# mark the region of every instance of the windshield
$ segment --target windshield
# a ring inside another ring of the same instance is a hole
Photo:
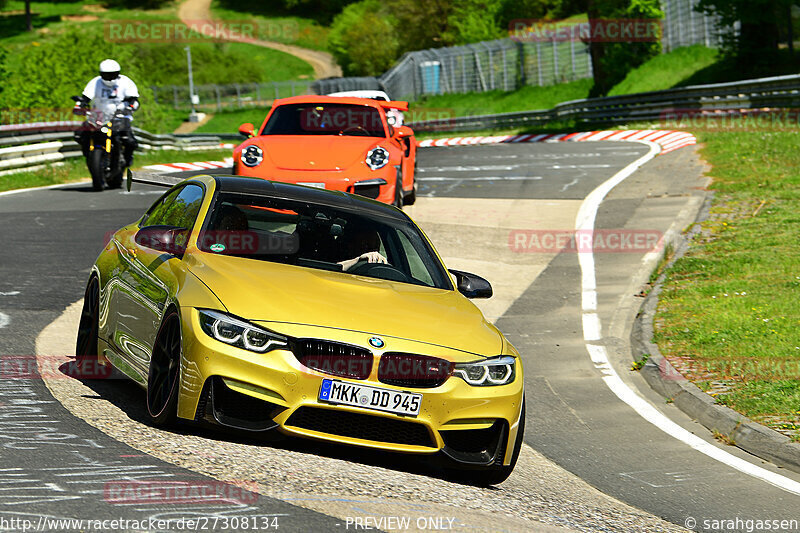
[[[210,253],[280,263],[446,289],[451,289],[448,275],[425,238],[411,222],[371,215],[344,209],[297,201],[234,193],[220,193],[213,209],[208,215],[198,241],[199,250]]]
[[[376,108],[364,105],[304,103],[281,105],[274,110],[260,135],[342,135],[353,136],[386,137],[385,131],[380,112]]]

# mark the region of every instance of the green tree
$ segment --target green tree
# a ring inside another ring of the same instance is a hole
[[[145,82],[147,65],[138,65],[132,48],[106,42],[101,29],[76,28],[59,35],[53,39],[44,41],[37,46],[28,46],[21,51],[17,70],[6,73],[0,100],[0,109],[37,110],[68,109],[72,107],[70,96],[80,94],[88,81],[96,76],[99,63],[109,57],[115,58],[121,65],[124,73],[136,82],[141,96],[142,107],[136,114],[136,124],[146,129],[148,124],[155,125],[163,116],[163,112],[153,103],[152,92]],[[37,65],[36,69],[28,66]]]
[[[725,32],[723,51],[728,57],[733,57],[743,71],[757,75],[769,73],[778,50],[781,22],[788,24],[791,29],[791,20],[790,9],[796,0],[699,0],[698,9],[705,13],[719,16],[721,28],[732,28],[735,23],[740,23],[739,33],[731,31]]]
[[[624,79],[628,72],[644,63],[661,52],[661,40],[642,42],[605,42],[601,39],[592,39],[589,44],[592,61],[594,84],[590,93],[591,96],[601,96],[607,94],[609,90]],[[590,21],[595,20],[622,19],[659,19],[663,17],[658,0],[588,0],[588,14]]]
[[[399,46],[396,36],[397,21],[388,11],[385,3],[380,0],[364,0],[349,5],[334,19],[329,36],[329,48],[341,66],[345,75],[379,75],[392,66],[399,53]]]
[[[459,45],[503,38],[507,36],[507,30],[501,25],[501,14],[505,6],[506,0],[463,0],[454,4],[447,19],[447,28],[442,35],[442,39],[446,45]]]

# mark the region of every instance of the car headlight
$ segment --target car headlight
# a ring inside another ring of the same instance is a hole
[[[454,375],[459,376],[472,386],[491,386],[504,385],[513,382],[515,375],[515,358],[510,356],[500,356],[476,362],[468,363],[459,363],[455,365]]]
[[[249,145],[242,151],[241,155],[241,159],[242,163],[249,167],[254,167],[260,164],[263,160],[263,150],[259,146],[255,145]]]
[[[244,321],[217,311],[209,310],[199,310],[202,329],[209,336],[221,342],[251,351],[261,353],[274,349],[288,347],[288,339],[282,336]]]
[[[382,168],[389,162],[389,152],[384,148],[379,146],[370,150],[367,154],[365,161],[371,170],[376,170]]]

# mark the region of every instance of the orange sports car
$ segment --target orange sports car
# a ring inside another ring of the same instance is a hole
[[[238,131],[249,138],[233,150],[234,174],[358,194],[400,207],[414,203],[416,195],[415,167],[416,145],[412,130],[405,126],[393,127],[387,119],[387,109],[408,110],[408,102],[378,101],[364,98],[306,95],[276,100],[257,133],[253,124],[243,124]]]

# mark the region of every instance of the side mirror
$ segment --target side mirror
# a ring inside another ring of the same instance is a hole
[[[414,133],[412,129],[406,126],[400,126],[396,128],[398,138],[405,138],[410,137],[414,135]]]
[[[245,123],[239,126],[238,132],[245,137],[248,138],[255,136],[255,126],[251,123]]]
[[[181,255],[185,252],[189,235],[189,230],[181,227],[159,225],[141,228],[135,235],[135,242],[140,245],[151,249],[175,255]]]
[[[451,269],[448,271],[456,277],[458,291],[468,298],[474,299],[481,298],[488,298],[492,297],[493,291],[490,283],[485,279],[477,275],[461,271]]]

